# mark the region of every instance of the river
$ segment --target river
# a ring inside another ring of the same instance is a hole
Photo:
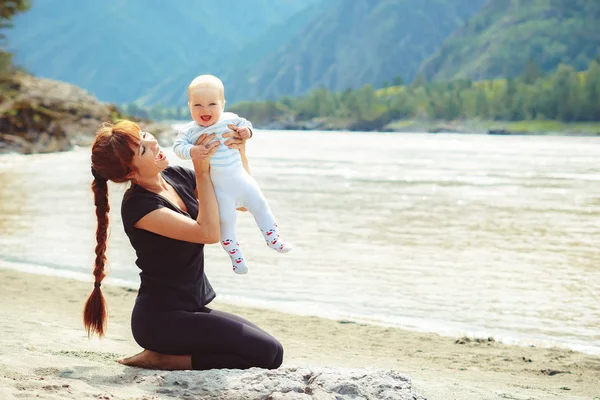
[[[250,214],[240,214],[237,231],[251,269],[247,276],[234,275],[225,252],[217,245],[207,246],[207,274],[222,301],[295,313],[387,325],[451,335],[491,336],[506,342],[527,345],[562,345],[600,355],[600,138],[541,136],[492,136],[484,135],[258,131],[248,146],[251,167],[278,220],[282,235],[296,246],[290,254],[280,255],[267,248]],[[70,152],[39,155],[0,155],[0,260],[6,267],[91,280],[95,224],[88,148],[78,148]],[[112,227],[108,253],[112,283],[136,287],[139,279],[133,252],[120,224],[119,203],[126,185],[110,185]],[[170,149],[165,149],[171,163],[191,166],[175,157]]]

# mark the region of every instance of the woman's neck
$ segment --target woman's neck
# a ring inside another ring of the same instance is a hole
[[[155,193],[160,193],[164,191],[168,190],[168,184],[161,174],[157,174],[156,176],[143,178],[135,182],[138,186]]]

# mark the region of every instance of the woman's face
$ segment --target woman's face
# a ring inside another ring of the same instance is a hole
[[[166,168],[168,165],[168,160],[166,156],[162,151],[155,138],[152,134],[141,131],[140,134],[140,141],[138,147],[133,149],[135,153],[132,162],[138,178],[149,177],[156,175]]]

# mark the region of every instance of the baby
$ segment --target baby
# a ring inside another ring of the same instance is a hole
[[[210,173],[219,207],[221,243],[231,259],[234,272],[238,274],[247,274],[248,267],[236,237],[236,208],[245,207],[253,216],[269,247],[281,253],[286,253],[292,250],[292,245],[279,238],[279,230],[266,200],[254,178],[244,169],[239,150],[228,148],[224,143],[226,139],[222,137],[223,133],[231,131],[228,125],[232,124],[238,127],[237,133],[244,138],[251,137],[251,122],[233,113],[224,112],[225,101],[223,83],[217,77],[210,75],[202,75],[195,78],[188,87],[188,104],[193,120],[179,129],[173,148],[176,155],[183,159],[194,159],[200,148],[194,144],[202,133],[216,133],[215,140],[221,141],[217,151],[210,159]]]

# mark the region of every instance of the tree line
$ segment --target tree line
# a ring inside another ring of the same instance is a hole
[[[305,96],[296,98],[284,97],[278,101],[246,102],[237,104],[230,109],[256,122],[267,122],[289,115],[299,120],[305,120],[322,117],[337,117],[357,121],[379,121],[383,124],[394,120],[420,118],[434,120],[474,119],[508,121],[541,120],[553,120],[565,122],[600,121],[600,57],[596,57],[585,71],[577,71],[572,67],[562,64],[552,73],[546,74],[532,62],[528,63],[521,76],[516,78],[475,81],[466,79],[447,82],[426,82],[423,76],[418,76],[410,85],[392,86],[377,89],[368,84],[356,90],[349,89],[335,94],[324,88],[315,88]]]
[[[299,97],[284,97],[276,101],[244,101],[229,107],[228,111],[235,112],[257,124],[266,123],[284,118],[302,121],[317,118],[338,118],[350,121],[369,121],[382,126],[394,120],[415,119],[443,120],[472,119],[506,121],[551,120],[566,122],[600,121],[600,56],[591,62],[586,71],[578,71],[569,65],[560,64],[554,72],[546,73],[533,62],[528,62],[521,75],[515,78],[475,81],[466,79],[447,82],[427,82],[422,75],[418,76],[409,84],[404,84],[401,78],[397,76],[389,85],[385,82],[377,89],[369,83],[357,89],[349,89],[339,92],[332,92],[325,88],[315,88],[306,95]],[[141,117],[162,120],[189,120],[187,107],[163,107],[158,105],[148,108],[130,104],[123,107],[124,113]]]

